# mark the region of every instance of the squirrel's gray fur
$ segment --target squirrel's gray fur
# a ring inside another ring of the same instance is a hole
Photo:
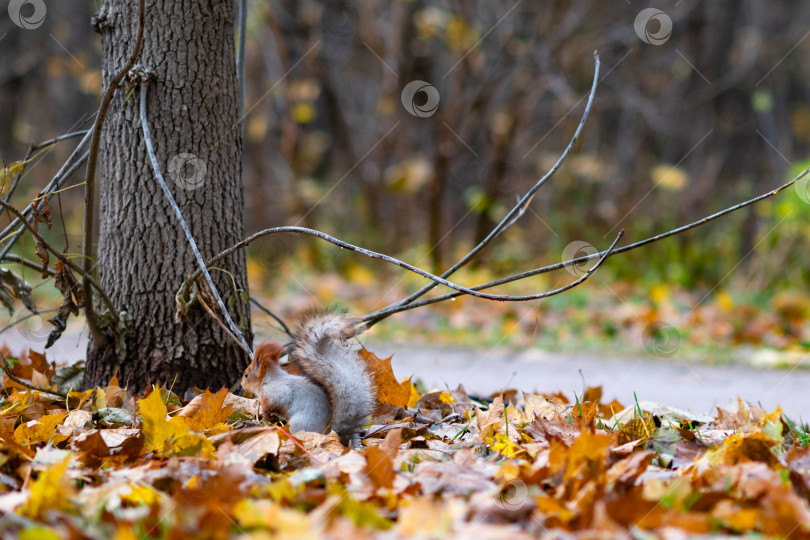
[[[291,361],[310,379],[324,389],[331,405],[332,412],[331,423],[341,442],[345,445],[355,436],[373,410],[375,397],[375,388],[365,362],[358,355],[359,348],[349,340],[364,331],[365,327],[356,319],[343,312],[329,310],[310,313],[304,316],[293,331],[294,347],[291,353]]]

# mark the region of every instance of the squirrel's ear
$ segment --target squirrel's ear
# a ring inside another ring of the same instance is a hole
[[[254,354],[255,358],[259,359],[259,361],[267,359],[278,363],[283,349],[279,343],[270,341],[272,342],[265,342],[258,345]]]

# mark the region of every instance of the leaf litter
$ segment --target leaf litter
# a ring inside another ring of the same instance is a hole
[[[136,396],[114,378],[107,386],[68,394],[66,399],[31,390],[4,376],[0,416],[0,533],[4,537],[35,538],[392,538],[679,538],[698,535],[749,535],[810,539],[810,438],[806,427],[782,414],[739,401],[736,410],[718,408],[714,416],[698,415],[651,402],[605,403],[599,387],[589,388],[580,396],[530,394],[512,390],[490,397],[469,396],[463,387],[423,392],[410,380],[395,378],[389,360],[364,355],[375,375],[379,403],[359,448],[342,447],[335,434],[295,433],[259,419],[257,401],[227,392],[198,391],[184,399],[157,385]],[[42,355],[32,351],[13,360],[12,374],[45,389],[56,389],[57,369]]]

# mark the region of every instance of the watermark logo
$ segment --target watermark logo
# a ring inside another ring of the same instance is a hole
[[[591,256],[599,253],[599,250],[589,243],[582,241],[575,241],[568,244],[564,249],[562,253],[562,262],[587,256]],[[566,271],[575,276],[580,277],[584,275],[594,267],[597,263],[597,257],[577,263],[570,264],[565,266]]]
[[[404,107],[411,115],[418,117],[423,118],[432,116],[438,108],[440,97],[438,90],[433,86],[425,81],[415,80],[407,84],[403,89],[401,95],[401,100]],[[423,103],[417,104],[417,95],[424,94],[425,98]]]
[[[54,327],[43,316],[37,315],[20,321],[15,327],[19,335],[26,341],[38,343],[45,343]]]
[[[203,186],[207,173],[207,166],[204,160],[193,154],[187,153],[182,153],[175,156],[169,161],[168,168],[168,174],[177,186],[189,191],[198,189]]]
[[[286,258],[288,251],[286,244],[277,234],[273,236],[266,236],[258,241],[258,248],[256,252],[256,261],[259,266],[266,271],[274,270],[283,264]]]
[[[358,12],[353,6],[343,2],[328,2],[324,5],[321,23],[322,29],[326,32],[341,37],[349,37],[355,34],[359,21],[359,16]]]
[[[499,494],[499,504],[507,510],[515,510],[519,509],[525,504],[528,499],[528,487],[523,481],[518,478],[514,478],[504,483]]]
[[[673,326],[665,322],[659,321],[651,323],[645,327],[642,337],[644,348],[652,355],[665,358],[673,356],[677,351],[679,347],[681,339],[680,332]]]
[[[45,19],[47,9],[44,0],[10,0],[8,7],[9,16],[15,25],[21,28],[30,30],[35,29],[41,26]]]
[[[753,111],[753,107],[752,100],[749,94],[737,88],[732,88],[723,92],[714,99],[714,108],[717,115],[725,122],[733,126],[738,126],[746,123],[752,115]]]
[[[667,42],[671,36],[672,32],[672,20],[667,14],[660,10],[655,8],[645,8],[639,12],[635,19],[634,24],[635,34],[644,42],[651,45],[661,45]]]
[[[521,173],[519,169],[507,161],[501,160],[493,160],[488,164],[486,169],[488,176],[487,181],[494,180],[494,186],[498,194],[510,196],[516,194],[520,186]]]
[[[794,188],[797,194],[802,201],[806,203],[810,204],[810,176],[806,176],[801,178],[794,183]]]

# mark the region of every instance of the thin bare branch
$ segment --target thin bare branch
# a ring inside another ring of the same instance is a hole
[[[24,381],[18,378],[13,374],[4,354],[0,352],[0,361],[2,361],[2,365],[0,367],[11,380],[20,385],[29,389],[52,395],[59,397],[63,399],[67,399],[68,395],[62,392],[54,390],[45,389]]]
[[[9,254],[0,259],[0,263],[8,263],[19,264],[26,267],[32,268],[38,272],[42,271],[42,264],[22,257],[18,255],[14,254]],[[53,276],[55,273],[55,269],[49,267],[45,269],[49,276]]]
[[[87,323],[96,345],[102,349],[108,342],[108,338],[100,329],[94,308],[92,290],[89,286],[89,276],[93,263],[94,201],[95,186],[94,181],[102,128],[106,117],[109,106],[119,85],[135,64],[141,50],[145,25],[145,0],[139,0],[139,24],[135,46],[127,64],[112,78],[104,94],[92,131],[92,136],[86,178],[83,236],[83,256],[82,264],[85,276],[84,281],[85,296],[84,307]]]
[[[46,197],[50,198],[77,169],[82,165],[89,155],[89,151],[87,151],[77,160],[68,167],[73,155],[68,160],[62,168],[57,174],[48,184],[43,192]],[[20,224],[22,219],[15,217],[5,229],[0,234],[0,239],[8,237],[5,244],[0,252],[0,260],[5,259],[8,253],[25,230],[25,226]],[[31,212],[36,201],[33,201],[20,213],[26,220]],[[87,134],[74,153],[78,151],[88,139]],[[13,227],[17,227],[16,231],[12,233]]]
[[[681,233],[708,223],[735,211],[776,195],[810,174],[810,168],[807,168],[788,182],[775,189],[690,223],[677,228],[616,249],[609,254],[605,251],[599,252],[520,273],[473,287],[476,290],[482,290],[504,284],[560,269],[569,266],[581,264],[599,257],[610,256],[626,252]],[[373,324],[391,315],[458,297],[463,293],[455,292],[446,294],[406,305],[396,305],[376,311],[364,316],[361,320]]]
[[[558,289],[550,291],[528,295],[498,295],[479,292],[476,288],[467,288],[430,273],[396,258],[353,245],[317,230],[294,226],[283,226],[263,230],[255,233],[237,244],[223,251],[208,261],[208,265],[210,266],[261,237],[272,234],[283,233],[295,233],[313,236],[348,250],[401,267],[439,284],[463,293],[479,298],[498,301],[527,301],[540,299],[555,295],[570,289],[583,282],[601,265],[601,261],[576,281]],[[606,253],[611,253],[617,242],[625,234],[622,229]],[[191,282],[200,277],[200,271],[196,270],[187,281]]]
[[[465,255],[449,269],[441,274],[441,278],[447,278],[469,262],[490,243],[515,223],[525,212],[537,191],[555,174],[572,150],[582,131],[589,115],[595,95],[600,69],[600,60],[598,54],[594,52],[595,65],[592,85],[583,115],[571,140],[552,168],[541,178],[526,193],[481,242]],[[434,281],[408,296],[385,309],[398,307],[409,304],[436,287],[438,283]]]
[[[268,315],[281,325],[281,327],[286,334],[291,338],[294,338],[289,328],[281,318],[280,318],[267,308],[260,303],[253,297],[249,297],[250,302],[256,306],[262,311]]]
[[[67,140],[81,136],[83,137],[87,136],[90,131],[89,129],[87,130],[81,130],[61,135],[41,142],[32,144],[31,147],[34,151],[47,147],[62,141]]]
[[[0,200],[0,205],[22,220],[24,225],[34,237],[37,240],[50,252],[65,265],[82,276],[87,285],[83,285],[85,288],[85,296],[87,296],[90,285],[97,290],[102,299],[106,304],[115,323],[118,324],[118,316],[111,301],[108,296],[93,278],[77,265],[59,251],[49,244],[29,222],[22,215],[17,209],[4,201]]]
[[[140,114],[142,129],[147,150],[154,173],[181,226],[183,231],[186,236],[199,267],[197,271],[203,274],[207,285],[230,329],[232,334],[238,338],[237,342],[252,359],[253,351],[247,342],[244,336],[232,319],[219,293],[214,284],[207,267],[200,253],[195,240],[189,228],[166,183],[159,166],[151,137],[146,111],[146,104],[148,92],[148,83],[142,82],[140,89]]]
[[[33,312],[21,317],[7,325],[0,330],[0,334],[2,334],[11,328],[24,321],[36,316],[40,316],[51,313],[54,313],[58,311],[58,308],[48,310]]]
[[[233,334],[217,315],[214,312],[208,305],[200,295],[197,299],[205,310],[215,321],[230,338],[237,343],[241,344],[239,339],[235,336]]]
[[[23,169],[18,172],[9,189],[3,196],[3,200],[9,201],[18,187],[26,168],[28,161],[36,157],[35,152],[64,140],[66,140],[80,136],[84,136],[84,140],[79,145],[83,145],[87,138],[89,129],[69,133],[38,143],[32,143],[26,153],[25,157],[21,160]],[[70,160],[73,156],[71,154]]]
[[[80,152],[89,141],[91,134],[87,132],[77,146],[56,174],[41,192],[47,193],[55,189],[55,185],[63,180],[75,170],[75,161]],[[0,238],[7,236],[17,225],[19,221],[12,221],[0,234]],[[30,212],[32,207],[32,203],[23,210],[23,215],[27,216]],[[8,201],[12,193],[11,189],[2,199]],[[85,154],[79,161],[86,159]]]

